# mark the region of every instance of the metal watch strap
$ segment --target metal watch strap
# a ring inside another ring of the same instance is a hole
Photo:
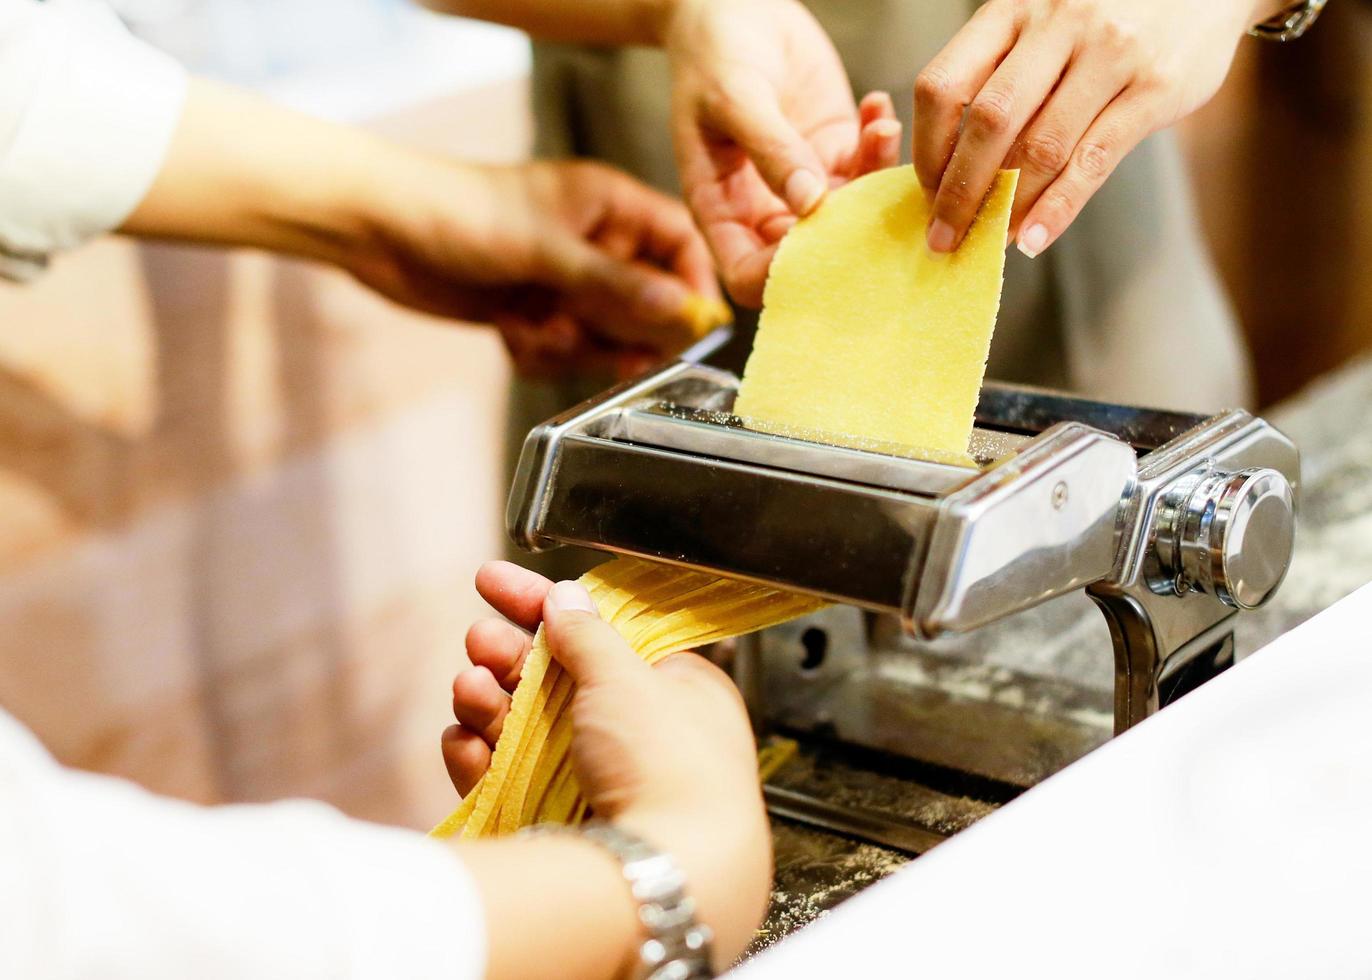
[[[694,900],[686,893],[686,879],[671,857],[629,831],[602,821],[591,821],[578,828],[552,824],[537,825],[520,832],[524,835],[577,834],[608,851],[620,862],[623,875],[638,906],[638,918],[648,935],[640,949],[631,980],[708,980],[714,976],[711,964],[712,930],[696,921]]]
[[[1254,37],[1279,42],[1291,41],[1299,38],[1312,26],[1326,5],[1327,0],[1303,0],[1276,16],[1250,29],[1249,34]]]

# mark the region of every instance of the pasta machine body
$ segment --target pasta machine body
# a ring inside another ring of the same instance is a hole
[[[1066,593],[1085,590],[1104,614],[1115,650],[1114,730],[1123,731],[1224,664],[1235,615],[1268,601],[1285,577],[1292,553],[1299,458],[1293,443],[1269,424],[1239,409],[1210,417],[1108,404],[1043,390],[988,382],[982,391],[971,448],[976,466],[913,459],[897,446],[837,446],[753,428],[731,414],[739,380],[729,372],[682,361],[608,392],[539,426],[527,437],[509,502],[507,526],[516,543],[534,552],[568,544],[655,560],[763,583],[898,617],[908,635],[924,639],[975,630]]]

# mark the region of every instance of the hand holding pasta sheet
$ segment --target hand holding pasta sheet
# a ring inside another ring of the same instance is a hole
[[[1281,0],[988,0],[916,78],[914,160],[922,184],[935,200],[927,238],[933,251],[950,252],[958,246],[999,169],[1022,171],[1011,228],[1021,250],[1033,257],[1057,240],[1121,161],[1141,140],[1194,112],[1214,95],[1227,74],[1238,43],[1250,26],[1277,13]]]

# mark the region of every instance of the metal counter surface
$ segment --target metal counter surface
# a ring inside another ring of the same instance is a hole
[[[1367,356],[1318,381],[1300,395],[1264,414],[1296,442],[1303,456],[1295,555],[1290,573],[1275,599],[1266,608],[1239,616],[1236,632],[1237,656],[1243,658],[1372,580],[1372,358]],[[1076,684],[1099,691],[1105,707],[1113,675],[1108,637],[1100,615],[1083,594],[1063,598],[966,637],[950,637],[934,643],[935,650],[966,663],[969,672],[1007,667],[1048,678],[1070,678]],[[848,897],[906,863],[907,855],[773,818],[777,870],[771,909],[750,953],[764,948],[821,916]],[[883,787],[869,779],[860,791],[882,793]],[[937,801],[915,800],[912,808],[933,806]]]

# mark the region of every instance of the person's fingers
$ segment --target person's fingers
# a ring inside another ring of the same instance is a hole
[[[1015,141],[1059,81],[1071,52],[1071,40],[1059,33],[1046,30],[1023,36],[969,105],[964,124],[935,196],[928,236],[929,247],[936,252],[951,252],[960,244]]]
[[[625,349],[616,351],[611,354],[610,376],[617,381],[624,381],[639,377],[661,366],[662,362],[661,356],[650,352],[641,352]],[[580,370],[577,375],[583,377],[593,369],[599,370],[598,365]]]
[[[534,572],[512,563],[503,561],[491,561],[482,565],[476,575],[475,583],[478,594],[501,615],[520,627],[531,632],[536,630],[542,619],[544,601],[553,584],[550,580]]]
[[[898,121],[893,99],[887,91],[876,90],[868,93],[859,104],[859,126],[864,128],[873,122],[883,119]]]
[[[902,132],[901,124],[896,120],[883,118],[872,121],[863,128],[859,138],[859,145],[850,169],[849,178],[853,179],[897,165],[900,159]]]
[[[446,728],[441,737],[442,754],[449,776],[459,794],[466,797],[489,768],[492,755],[491,747],[477,734],[466,730],[457,724]]]
[[[531,648],[532,638],[528,633],[502,619],[484,619],[473,624],[467,632],[465,646],[468,658],[474,666],[483,667],[490,672],[504,690],[512,692],[518,683],[524,660]]]
[[[826,168],[812,145],[785,115],[775,90],[764,79],[747,76],[720,87],[717,94],[699,105],[700,121],[708,130],[736,144],[744,150],[769,188],[797,215],[806,215],[817,206],[827,190],[828,182]]]
[[[768,220],[758,232],[765,243],[778,243],[799,220],[791,215],[782,215]]]
[[[761,307],[769,269],[777,248],[777,240],[765,241],[757,231],[734,224],[718,224],[707,229],[707,234],[720,263],[720,272],[729,295],[741,306],[752,309]],[[788,227],[778,218],[767,226],[776,230]]]
[[[648,669],[613,626],[601,619],[594,603],[586,589],[577,582],[558,582],[550,591],[544,604],[544,620],[551,653],[579,686],[602,684],[619,680]]]
[[[662,672],[676,680],[703,683],[730,692],[742,703],[742,696],[734,682],[724,670],[701,655],[693,652],[683,652],[666,657],[655,665],[654,670]]]
[[[1017,235],[1023,219],[1047,187],[1053,183],[1068,165],[1073,151],[1102,110],[1122,92],[1129,82],[1130,71],[1124,60],[1111,58],[1092,49],[1070,65],[1063,79],[1038,114],[1025,129],[1011,153],[1007,165],[1021,170],[1010,228],[1011,237]]]
[[[707,243],[727,292],[739,305],[756,309],[760,304],[770,255],[757,255],[771,244],[759,230],[783,218],[795,218],[789,207],[768,188],[745,153],[734,144],[710,141],[698,126],[689,106],[676,106],[673,112],[673,138],[683,193],[688,206]]]
[[[566,294],[569,308],[574,311],[580,321],[606,340],[669,352],[679,350],[699,338],[699,327],[693,315],[697,295],[684,280],[643,261],[621,262],[574,235],[558,236],[545,244],[551,282]]]
[[[512,295],[506,307],[493,313],[490,319],[499,331],[517,372],[523,376],[533,376],[545,364],[556,364],[572,358],[585,343],[585,338],[575,318],[557,309],[550,297],[537,295],[541,290],[531,289],[520,295]]]
[[[709,250],[689,211],[681,202],[618,172],[609,171],[617,185],[613,197],[613,212],[596,237],[596,242],[616,260],[647,259],[665,271],[674,272],[694,292],[708,299],[717,300],[721,298]]]
[[[895,113],[894,104],[887,92],[875,91],[868,94],[859,105],[859,133],[850,151],[842,156],[830,176],[830,186],[838,186],[871,172],[899,164],[902,127]]]
[[[474,667],[457,675],[453,683],[453,711],[457,722],[470,731],[476,732],[493,748],[498,740],[504,720],[509,710],[510,699],[491,672],[486,667]]]
[[[630,319],[650,321],[669,320],[678,315],[691,290],[678,279],[639,263],[619,260],[576,235],[553,235],[545,244],[549,263],[549,276],[553,284],[582,304],[607,304],[618,311],[617,320]]]
[[[1129,89],[1111,104],[1090,127],[1072,152],[1069,163],[1060,176],[1045,190],[1025,217],[1017,240],[1019,249],[1031,258],[1041,254],[1063,233],[1124,157],[1145,137],[1156,129],[1161,115],[1148,95]]]
[[[669,269],[687,284],[697,298],[713,303],[724,301],[713,259],[705,240],[692,223],[691,228],[693,233],[690,238],[682,241],[671,255],[664,259],[664,268]]]
[[[629,261],[638,254],[640,247],[639,234],[626,223],[616,222],[609,222],[596,232],[592,240],[594,245],[612,258],[619,261]]]
[[[510,352],[514,368],[518,376],[543,381],[596,377],[619,381],[636,377],[661,364],[665,354],[651,349],[615,344],[584,336],[574,349],[567,351],[550,352],[536,341],[540,327],[537,323],[514,323],[504,318],[496,318]],[[706,311],[713,323],[723,314],[724,307],[711,304]]]
[[[939,187],[956,144],[965,109],[990,78],[1014,43],[1018,30],[1012,3],[991,1],[981,7],[945,47],[918,75],[915,84],[915,108],[913,142],[914,164],[921,184],[931,196]]]

